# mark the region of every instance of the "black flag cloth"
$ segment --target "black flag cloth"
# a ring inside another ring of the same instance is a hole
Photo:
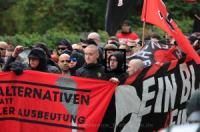
[[[193,32],[192,30],[193,34],[195,32],[200,32],[200,20],[199,19],[195,17],[193,28]]]
[[[182,56],[180,52],[176,47],[175,45],[169,44],[161,44],[153,42],[149,40],[150,41],[146,41],[144,47],[137,53],[133,55],[128,58],[129,61],[133,59],[140,59],[144,62],[145,66],[145,67],[150,66],[157,62],[161,63],[168,62],[173,60],[180,59]]]
[[[118,28],[123,20],[127,14],[131,9],[137,1],[138,0],[108,0],[107,6],[106,17],[106,22],[105,24],[106,30],[110,36],[115,36]]]

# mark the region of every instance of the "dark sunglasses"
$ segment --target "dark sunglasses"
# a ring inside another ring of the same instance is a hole
[[[134,48],[136,46],[129,46],[130,48]]]
[[[88,46],[82,46],[82,48],[86,48]]]
[[[68,61],[70,64],[71,60],[73,60],[75,62],[78,60],[76,58],[72,58],[72,59],[69,59]]]
[[[7,50],[4,48],[0,48],[0,50]]]
[[[67,48],[58,48],[58,50],[65,50]]]

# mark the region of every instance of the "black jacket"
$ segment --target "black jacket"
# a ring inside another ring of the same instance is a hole
[[[105,68],[100,64],[99,63],[95,64],[86,64],[85,62],[84,66],[78,69],[77,68],[76,75],[77,76],[83,77],[96,79],[109,81],[110,79],[111,78],[116,76],[112,73],[105,73]]]
[[[61,73],[61,71],[58,65],[58,64],[55,63],[52,59],[48,58],[47,59],[47,68],[50,73],[62,74]],[[12,58],[12,54],[8,59],[6,63],[2,68],[2,71],[10,71],[9,67],[10,63],[15,61],[17,59],[13,57]],[[22,62],[23,69],[28,69],[29,65],[29,62]]]

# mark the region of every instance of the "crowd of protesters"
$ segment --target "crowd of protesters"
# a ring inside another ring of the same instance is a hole
[[[109,37],[105,45],[101,47],[99,44],[100,37],[98,33],[94,32],[90,33],[86,39],[80,39],[80,42],[77,44],[71,44],[70,40],[66,39],[63,39],[54,44],[57,46],[57,53],[55,50],[51,51],[47,45],[41,42],[37,42],[37,43],[27,48],[20,46],[13,47],[5,42],[0,42],[1,60],[0,58],[2,72],[13,71],[17,75],[23,74],[23,70],[33,70],[43,72],[66,75],[83,77],[103,80],[110,81],[116,83],[138,72],[144,68],[144,64],[142,60],[136,59],[132,60],[129,62],[126,61],[127,58],[135,54],[140,50],[142,46],[142,42],[135,33],[131,32],[131,23],[127,20],[122,23],[122,32],[114,36]],[[166,44],[172,44],[177,46],[181,50],[176,42],[173,37],[166,33],[162,38],[159,34],[153,34],[145,38],[145,41],[150,40],[157,43]],[[200,47],[199,39],[200,37],[200,33],[194,33],[193,35],[185,34],[191,44],[197,51]],[[109,119],[108,115],[110,115],[111,110],[107,110],[107,111],[101,124],[107,124]],[[30,51],[24,58],[27,59],[22,59],[18,56],[27,50]],[[98,131],[105,131],[110,128],[100,127]],[[182,51],[181,51],[183,56],[187,55]]]

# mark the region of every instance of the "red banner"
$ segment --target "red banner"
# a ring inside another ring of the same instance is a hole
[[[0,86],[0,127],[2,132],[60,132],[70,132],[74,131],[81,132],[93,132],[97,131],[111,98],[117,85],[111,82],[99,80],[69,76],[61,76],[63,75],[45,73],[32,71],[26,71],[18,77],[13,72],[9,72],[1,73]]]

